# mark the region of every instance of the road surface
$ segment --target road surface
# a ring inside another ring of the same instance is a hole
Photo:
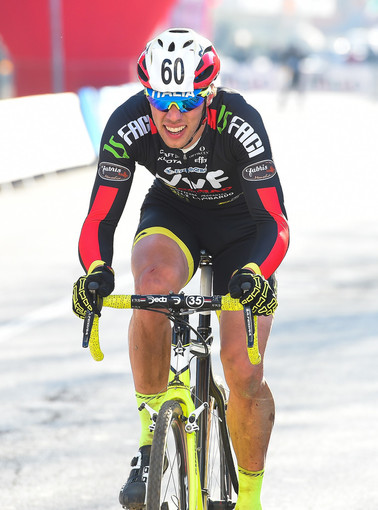
[[[378,183],[376,125],[378,104],[358,96],[308,95],[300,105],[293,97],[285,109],[279,109],[276,95],[255,92],[251,97],[266,123],[284,190],[292,235],[291,246],[279,273],[279,306],[266,357],[266,374],[275,396],[277,416],[269,452],[263,491],[263,510],[376,510],[378,506],[378,368],[378,227],[376,189]],[[1,238],[0,377],[1,416],[0,421],[0,510],[118,510],[118,491],[128,475],[130,459],[136,452],[139,422],[135,406],[127,347],[127,326],[130,313],[107,310],[100,323],[105,360],[97,364],[81,346],[81,322],[72,314],[70,298],[73,281],[82,273],[77,257],[77,238],[87,209],[95,168],[88,168],[50,175],[15,188],[3,188],[0,193]],[[118,293],[133,291],[129,269],[130,243],[138,217],[138,210],[149,175],[144,169],[138,169],[138,176],[117,233],[115,263]]]

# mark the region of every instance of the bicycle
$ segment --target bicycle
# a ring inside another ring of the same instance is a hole
[[[150,430],[155,431],[151,450],[147,489],[147,510],[169,510],[173,508],[183,510],[230,510],[236,505],[232,500],[238,491],[238,479],[226,421],[227,398],[225,385],[214,377],[211,364],[211,347],[213,340],[211,325],[211,311],[222,310],[244,310],[248,351],[251,363],[258,364],[261,359],[258,348],[257,329],[257,317],[253,317],[249,306],[243,307],[238,300],[225,296],[212,296],[212,267],[211,256],[203,251],[200,260],[200,295],[179,294],[157,295],[110,295],[101,301],[95,293],[96,284],[91,284],[94,302],[101,309],[102,305],[106,307],[149,310],[160,313],[165,313],[172,323],[171,363],[168,386],[161,391],[166,393],[158,413],[145,402],[140,406],[139,411],[145,409],[149,412],[151,420]],[[93,358],[97,361],[104,359],[99,343],[98,316],[91,312],[87,312],[84,323],[83,347],[89,347]],[[194,313],[199,313],[198,328],[192,327],[188,317]],[[195,358],[196,370],[191,370],[191,362]],[[195,339],[190,339],[191,332],[195,334]]]

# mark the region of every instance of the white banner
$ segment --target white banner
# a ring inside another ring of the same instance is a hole
[[[93,164],[96,157],[80,108],[79,99],[75,93],[62,93],[31,96],[0,100],[0,183],[11,182],[56,171]]]

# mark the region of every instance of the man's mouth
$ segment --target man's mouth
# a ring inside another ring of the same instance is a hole
[[[171,134],[176,135],[180,133],[184,130],[186,126],[174,127],[165,126],[166,130]]]

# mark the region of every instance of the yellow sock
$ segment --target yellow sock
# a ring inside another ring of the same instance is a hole
[[[234,510],[262,510],[260,498],[263,478],[264,473],[264,469],[260,471],[254,472],[243,469],[239,465],[238,469],[239,479],[239,489],[237,502]]]
[[[139,443],[139,447],[152,444],[153,436],[153,431],[150,431],[149,428],[152,423],[151,419],[150,414],[146,409],[142,409],[139,413],[140,420],[141,424],[141,433]],[[161,406],[165,392],[154,395],[145,395],[136,393],[136,397],[137,403],[139,408],[143,402],[153,409],[158,412]]]

